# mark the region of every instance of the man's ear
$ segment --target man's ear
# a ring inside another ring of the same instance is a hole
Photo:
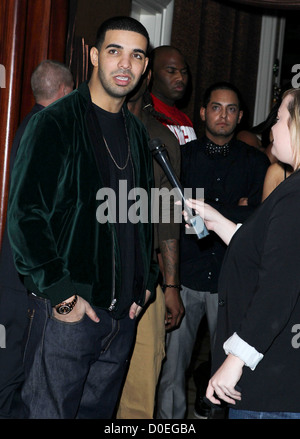
[[[149,62],[149,58],[147,56],[145,59],[145,63],[143,71],[142,75],[143,74],[144,74],[147,68]]]
[[[62,83],[61,85],[60,83],[59,91],[59,95],[62,97],[66,95],[67,94],[66,87],[64,83]]]
[[[151,81],[152,73],[151,69],[149,69],[147,75],[147,86],[149,86],[150,82]]]
[[[243,111],[241,110],[239,111],[239,115],[238,119],[237,124],[239,124],[243,116]]]
[[[97,48],[93,46],[90,50],[90,59],[93,66],[96,67],[98,66],[98,50]]]
[[[200,109],[200,117],[203,122],[205,121],[206,115],[206,108],[202,106]]]

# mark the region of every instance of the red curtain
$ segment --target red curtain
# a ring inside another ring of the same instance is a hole
[[[54,59],[65,63],[65,51],[68,20],[68,0],[0,0],[0,62],[5,69],[5,88],[0,88],[0,137],[1,141],[0,148],[0,240],[3,232],[6,215],[9,157],[10,150],[15,133],[20,122],[30,110],[34,103],[30,85],[30,79],[33,69],[44,59]]]

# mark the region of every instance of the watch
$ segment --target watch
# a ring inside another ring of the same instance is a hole
[[[55,306],[56,311],[60,314],[65,315],[71,312],[76,304],[78,299],[77,295],[75,295],[73,300],[70,302],[63,302]]]

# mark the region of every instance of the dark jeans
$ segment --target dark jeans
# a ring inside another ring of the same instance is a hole
[[[24,336],[28,322],[28,296],[26,291],[19,291],[14,289],[0,286],[0,323],[5,330],[5,347],[1,339],[0,354],[0,419],[18,418],[22,417],[22,405],[20,396],[21,388],[24,379],[23,360],[23,344]]]
[[[229,409],[229,419],[300,419],[300,413],[288,412],[265,412],[253,411],[243,410]]]
[[[120,320],[113,319],[108,311],[94,308],[100,319],[100,323],[95,323],[86,314],[79,322],[71,323],[65,323],[53,317],[50,301],[31,295],[30,299],[32,303],[32,314],[28,340],[25,351],[25,383],[22,390],[22,397],[28,411],[28,418],[43,419],[108,419],[112,418],[118,399],[135,335],[136,322],[128,317]]]

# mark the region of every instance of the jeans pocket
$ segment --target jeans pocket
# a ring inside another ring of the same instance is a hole
[[[79,324],[83,322],[87,316],[85,313],[79,320],[73,321],[68,322],[56,317],[54,314],[53,310],[50,318],[55,321],[64,325],[75,325]]]
[[[80,320],[73,322],[66,322],[58,319],[52,315],[48,320],[47,329],[45,333],[45,342],[55,350],[63,355],[68,352],[68,355],[72,355],[71,351],[76,351],[79,356],[82,354],[85,355],[94,350],[95,339],[97,335],[97,327],[90,324],[90,318],[85,314]]]

